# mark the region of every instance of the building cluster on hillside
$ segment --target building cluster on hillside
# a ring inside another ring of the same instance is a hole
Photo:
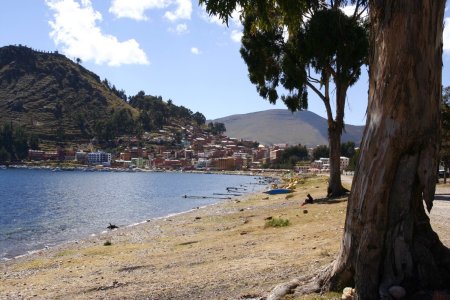
[[[179,142],[178,146],[169,146],[171,143],[160,143],[174,140],[173,134],[161,130],[158,137],[152,136],[153,142],[149,148],[134,146],[127,147],[115,155],[100,150],[92,151],[92,145],[81,147],[86,150],[59,149],[55,151],[29,150],[29,161],[69,161],[87,165],[121,168],[132,168],[162,170],[239,170],[259,169],[280,159],[282,152],[287,148],[289,144],[277,144],[269,147],[248,141],[240,140],[222,135],[216,135],[192,127],[183,129],[184,133]],[[328,158],[322,158],[307,165],[299,166],[297,171],[310,172],[329,172]],[[344,170],[348,165],[348,158],[341,158],[341,169]]]

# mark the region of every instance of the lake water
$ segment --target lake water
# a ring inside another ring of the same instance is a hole
[[[227,195],[213,195],[214,193],[227,194],[226,187],[235,187],[246,188],[246,192],[255,192],[263,187],[257,184],[257,179],[251,176],[146,172],[140,173],[116,172],[95,172],[67,171],[53,172],[48,170],[0,169],[0,260],[17,256],[38,249],[68,241],[80,239],[104,231],[109,223],[123,226],[143,221],[152,218],[161,217],[189,210],[193,208],[212,204],[222,200]]]

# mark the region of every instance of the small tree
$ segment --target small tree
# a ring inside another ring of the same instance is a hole
[[[340,141],[344,123],[344,111],[347,91],[358,79],[361,73],[361,66],[366,63],[368,47],[367,27],[361,17],[366,8],[365,1],[351,1],[357,4],[353,16],[347,16],[339,9],[349,1],[258,1],[199,0],[206,4],[207,12],[217,15],[226,22],[238,3],[242,8],[242,19],[244,26],[241,54],[248,67],[250,81],[255,84],[260,95],[274,104],[280,98],[292,112],[307,108],[308,88],[318,95],[324,104],[327,112],[329,145],[330,149],[330,177],[327,196],[332,197],[341,195],[348,191],[341,185],[340,170]],[[335,101],[336,109],[334,115],[331,104],[333,84],[335,88]],[[278,92],[281,85],[288,93],[279,97]]]
[[[198,112],[197,112],[193,114],[192,117],[196,123],[200,126],[205,124],[206,122],[206,118],[202,113]]]
[[[328,146],[326,145],[319,145],[313,149],[312,156],[314,160],[317,160],[321,158],[328,158],[330,153],[330,150]]]

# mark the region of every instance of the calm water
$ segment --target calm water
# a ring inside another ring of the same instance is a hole
[[[215,175],[211,174],[155,173],[82,172],[76,171],[53,172],[48,170],[27,170],[9,169],[0,171],[0,259],[9,258],[66,241],[79,239],[105,230],[109,222],[121,226],[127,225],[148,219],[185,211],[197,207],[215,203],[222,200],[207,198],[184,198],[183,195],[194,196],[228,197],[212,194],[217,193],[227,194],[226,187],[246,186],[248,192],[256,191],[262,187],[254,184],[256,179],[250,176]]]

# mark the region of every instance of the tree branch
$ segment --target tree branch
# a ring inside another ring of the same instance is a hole
[[[306,83],[308,87],[312,89],[321,99],[322,101],[327,102],[327,100],[325,96],[321,93],[319,89],[318,89],[311,83],[307,81],[307,83]],[[328,101],[329,103],[329,100]]]

